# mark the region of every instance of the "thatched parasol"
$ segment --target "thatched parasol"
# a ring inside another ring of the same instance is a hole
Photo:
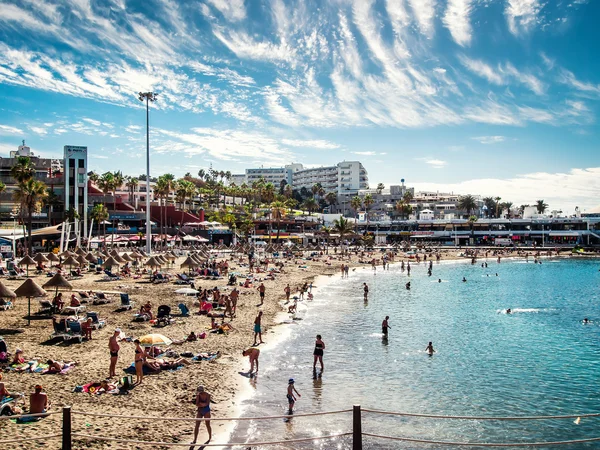
[[[42,297],[46,295],[45,291],[31,279],[27,279],[22,285],[18,287],[15,291],[16,296],[21,297],[28,297],[28,325],[30,325],[31,315],[31,297]]]
[[[134,260],[126,253],[125,252],[121,258],[122,259],[126,262],[131,262]]]
[[[0,298],[16,298],[16,293],[8,288],[0,281]]]
[[[73,256],[69,256],[64,262],[63,260],[63,265],[68,265],[69,267],[69,273],[71,270],[73,265],[74,266],[79,266],[80,264]]]
[[[120,266],[120,263],[113,258],[114,257],[110,257],[104,261],[103,266],[103,267],[108,268],[106,267],[111,268],[114,266]]]
[[[81,254],[75,259],[79,262],[80,266],[87,266],[88,264],[88,262],[84,255]]]
[[[96,264],[97,262],[97,257],[91,254],[93,253],[88,253],[85,257],[86,261],[90,262],[88,263]]]
[[[139,260],[145,258],[141,254],[135,251],[130,254],[130,257],[134,259]]]
[[[180,265],[181,268],[188,267],[190,270],[194,268],[199,266],[199,263],[194,260],[191,256],[188,256],[184,262]]]
[[[163,264],[154,256],[150,258],[143,264],[146,266],[155,267],[159,267]]]
[[[53,253],[49,253],[47,256],[47,258],[50,262],[51,260],[51,265],[52,267],[52,262],[58,262],[60,261],[59,257],[55,254]]]
[[[75,251],[76,254],[79,255],[85,255],[86,253],[86,251],[81,248],[78,247]]]
[[[37,266],[37,262],[28,255],[27,255],[17,264],[19,267],[26,266],[27,274],[27,278],[28,276],[28,270],[29,266]]]
[[[49,262],[49,260],[41,253],[37,253],[33,258],[34,261],[41,264]]]
[[[120,264],[124,264],[128,261],[124,260],[118,253],[116,255],[112,255],[112,258]]]
[[[55,288],[55,297],[57,294],[59,289],[72,290],[73,286],[59,273],[58,273],[42,286],[44,288]]]

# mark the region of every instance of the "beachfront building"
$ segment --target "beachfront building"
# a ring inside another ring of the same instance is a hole
[[[458,219],[465,215],[465,211],[459,209],[459,204],[461,195],[452,193],[445,193],[429,191],[420,191],[413,194],[413,198],[409,204],[412,209],[411,219],[420,219],[420,215],[425,210],[432,211],[434,219],[445,220],[449,220]],[[484,204],[480,195],[473,195],[476,201],[477,209],[470,212],[477,217],[482,217]]]
[[[65,167],[64,186],[64,198],[65,212],[72,208],[78,213],[80,218],[83,219],[83,235],[87,237],[88,209],[88,189],[87,166],[87,147],[83,146],[78,146],[64,145],[64,163]]]
[[[57,221],[61,221],[64,214],[64,190],[63,163],[62,159],[43,158],[33,153],[30,147],[26,146],[24,140],[15,151],[10,151],[8,159],[0,157],[0,180],[6,185],[6,189],[0,194],[0,221],[10,221],[12,225],[13,218],[18,217],[20,205],[15,201],[14,196],[15,192],[18,188],[16,180],[11,176],[11,168],[16,165],[18,157],[24,156],[30,158],[35,171],[35,179],[42,181],[47,184],[50,190],[54,192],[56,200],[52,207],[51,218],[46,210],[39,211],[33,213],[33,227],[38,228]]]
[[[293,172],[292,181],[292,188],[299,190],[303,188],[309,190],[316,184],[320,184],[326,192],[333,192],[338,195],[347,194],[356,194],[359,190],[368,188],[368,175],[366,170],[360,161],[344,161],[331,166],[304,169]]]
[[[377,242],[396,243],[400,241],[438,246],[463,246],[468,245],[491,246],[539,246],[548,247],[564,245],[573,246],[578,244],[600,246],[600,217],[580,218],[573,217],[518,219],[479,219],[473,222],[465,219],[455,219],[449,220],[431,219],[423,220],[419,216],[419,220],[383,221],[357,224],[359,233],[372,232],[378,237]]]
[[[392,185],[381,190],[375,189],[361,189],[357,192],[345,192],[338,195],[338,200],[336,205],[332,205],[330,213],[339,213],[349,216],[354,216],[354,212],[351,207],[351,201],[354,196],[359,196],[363,201],[366,195],[371,195],[374,202],[369,208],[369,216],[375,220],[388,220],[397,216],[398,214],[395,208],[397,203],[403,199],[407,193],[414,196],[414,188],[406,186],[403,178],[400,185]]]
[[[293,180],[293,173],[303,169],[303,165],[298,163],[293,163],[282,167],[268,168],[262,167],[258,168],[246,169],[244,174],[233,174],[230,180],[230,184],[234,183],[238,186],[245,183],[249,186],[262,179],[267,183],[273,183],[278,189],[283,183],[291,185]]]

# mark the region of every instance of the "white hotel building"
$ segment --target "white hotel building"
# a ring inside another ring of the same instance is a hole
[[[335,165],[315,168],[304,168],[302,164],[295,163],[279,168],[268,168],[246,169],[244,175],[233,175],[232,179],[237,185],[245,183],[249,185],[262,178],[267,182],[272,182],[277,188],[283,180],[295,189],[310,188],[319,182],[326,192],[334,192],[339,195],[358,192],[359,190],[368,188],[368,178],[367,171],[359,161],[344,161]]]

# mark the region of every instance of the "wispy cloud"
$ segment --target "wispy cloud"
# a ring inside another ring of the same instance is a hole
[[[34,126],[29,125],[28,127],[32,132],[42,136],[47,135],[48,131],[46,127]]]
[[[505,12],[507,18],[507,22],[510,30],[514,35],[518,35],[523,32],[527,32],[534,27],[538,19],[538,15],[544,4],[539,0],[508,0]]]
[[[447,161],[441,160],[436,158],[426,157],[422,157],[418,158],[415,158],[415,160],[420,161],[428,165],[432,168],[436,169],[440,169],[446,166],[447,165]]]
[[[470,16],[472,4],[472,0],[449,0],[447,6],[445,14],[443,18],[443,22],[450,32],[456,43],[462,46],[466,46],[471,43],[472,35],[472,29],[470,21]]]
[[[325,149],[339,149],[341,146],[338,144],[324,140],[310,140],[288,139],[282,139],[281,142],[286,145],[294,147],[312,148]]]
[[[19,135],[19,136],[23,135],[24,131],[19,128],[0,124],[0,135],[9,136],[14,136]]]
[[[418,26],[422,33],[430,37],[434,32],[434,27],[433,23],[435,15],[435,10],[436,0],[408,0],[409,4],[413,11]]]
[[[244,4],[244,0],[206,0],[206,2],[212,6],[222,14],[226,19],[230,21],[235,22],[242,20],[246,17],[246,10]]]
[[[502,142],[504,142],[506,138],[503,136],[480,136],[476,137],[472,137],[471,139],[478,141],[483,144],[494,144]]]

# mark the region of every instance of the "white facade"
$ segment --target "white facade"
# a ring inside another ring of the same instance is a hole
[[[65,211],[74,208],[83,220],[83,236],[87,236],[88,207],[87,158],[87,147],[64,145],[65,195]]]
[[[249,185],[262,179],[267,183],[272,183],[278,188],[284,179],[287,184],[291,185],[293,181],[293,173],[303,169],[303,165],[298,163],[292,163],[283,167],[273,168],[264,168],[264,167],[245,170],[245,174],[241,175],[233,175],[231,181],[238,185],[245,183]]]
[[[292,178],[292,186],[296,189],[302,189],[303,187],[310,190],[314,184],[320,183],[323,188],[326,192],[334,192],[339,195],[351,192],[357,192],[368,187],[368,179],[367,172],[363,165],[357,161],[343,161],[334,166],[305,169],[294,172]]]

